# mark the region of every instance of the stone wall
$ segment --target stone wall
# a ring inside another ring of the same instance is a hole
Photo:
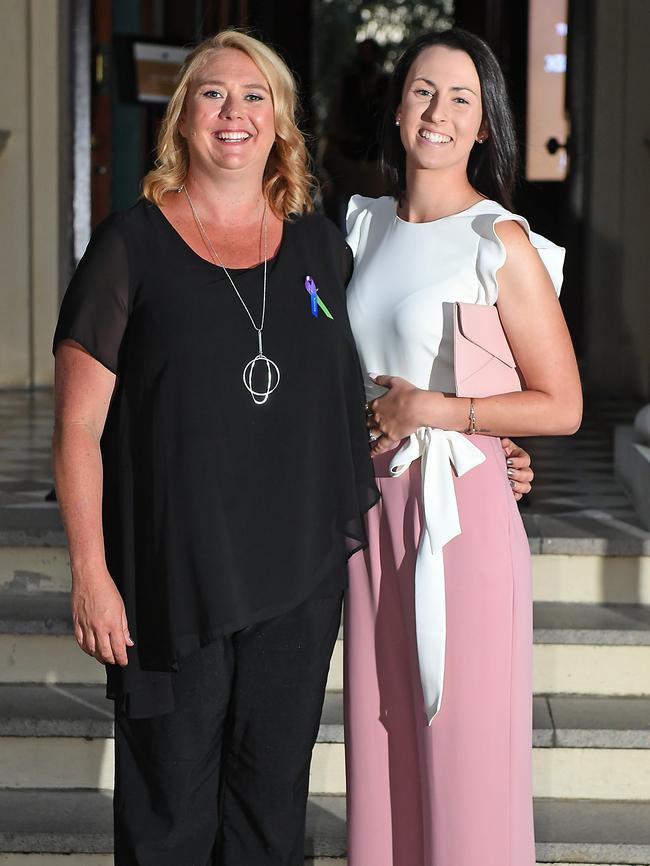
[[[650,102],[646,95],[650,87],[650,64],[648,58],[648,34],[650,30],[650,4],[645,0],[597,0],[594,67],[590,186],[591,193],[585,313],[586,352],[585,365],[586,386],[591,393],[650,397]]]
[[[10,133],[0,159],[0,388],[50,384],[52,380],[50,345],[62,284],[69,272],[69,113],[66,109],[68,91],[67,3],[56,0],[4,0],[0,5],[0,126]]]

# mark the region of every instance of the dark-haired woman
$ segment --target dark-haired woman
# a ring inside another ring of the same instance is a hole
[[[369,516],[370,548],[353,560],[346,611],[347,747],[349,866],[533,866],[535,861],[531,790],[532,618],[530,560],[526,536],[506,478],[498,436],[573,433],[581,421],[581,389],[573,350],[558,300],[564,251],[531,231],[525,219],[510,212],[518,153],[502,73],[489,47],[473,35],[457,30],[422,36],[403,54],[394,75],[383,153],[394,183],[394,197],[351,199],[347,239],[355,254],[355,270],[348,292],[348,310],[368,384],[373,457],[382,500]],[[496,306],[527,390],[478,399],[454,397],[452,305],[461,302]]]

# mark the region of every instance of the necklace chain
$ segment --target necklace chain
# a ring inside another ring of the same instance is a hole
[[[254,329],[261,335],[264,326],[266,307],[267,271],[268,229],[267,222],[267,205],[265,201],[262,222],[264,259],[263,264],[263,299],[260,325],[257,326],[250,310],[243,299],[229,272],[217,252],[201,222],[186,186],[183,184],[182,188],[188,201],[193,217],[202,237],[208,248],[215,263],[220,266],[226,275],[249,318]]]
[[[261,405],[267,401],[269,396],[278,386],[280,379],[280,372],[278,366],[263,353],[263,330],[265,321],[267,290],[268,231],[267,218],[267,205],[265,201],[262,219],[263,249],[264,258],[263,267],[263,293],[261,317],[259,327],[255,322],[253,316],[226,267],[217,252],[201,222],[185,184],[179,188],[184,191],[196,225],[215,263],[222,268],[242,305],[258,337],[258,354],[245,365],[242,377],[244,385],[252,397],[255,405]],[[253,377],[257,363],[261,363],[266,373],[266,388],[262,390],[256,390],[253,384]]]

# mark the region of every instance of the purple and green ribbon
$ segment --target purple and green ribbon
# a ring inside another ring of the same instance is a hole
[[[333,316],[321,298],[318,294],[318,290],[314,281],[311,276],[307,276],[305,280],[305,289],[310,294],[311,304],[311,313],[314,317],[318,317],[318,308],[320,308],[329,319],[333,319]]]

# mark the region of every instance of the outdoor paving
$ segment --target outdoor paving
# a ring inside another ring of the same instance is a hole
[[[614,474],[614,430],[617,425],[631,424],[640,405],[637,401],[586,401],[582,427],[576,435],[568,437],[545,437],[522,439],[520,443],[531,452],[536,475],[532,493],[522,501],[522,514],[533,553],[635,555],[650,554],[650,534],[642,525],[627,494]]]
[[[51,463],[51,439],[53,423],[53,400],[51,390],[0,391],[0,546],[33,544],[51,546],[65,546],[65,541],[57,505],[44,499],[53,486]]]

